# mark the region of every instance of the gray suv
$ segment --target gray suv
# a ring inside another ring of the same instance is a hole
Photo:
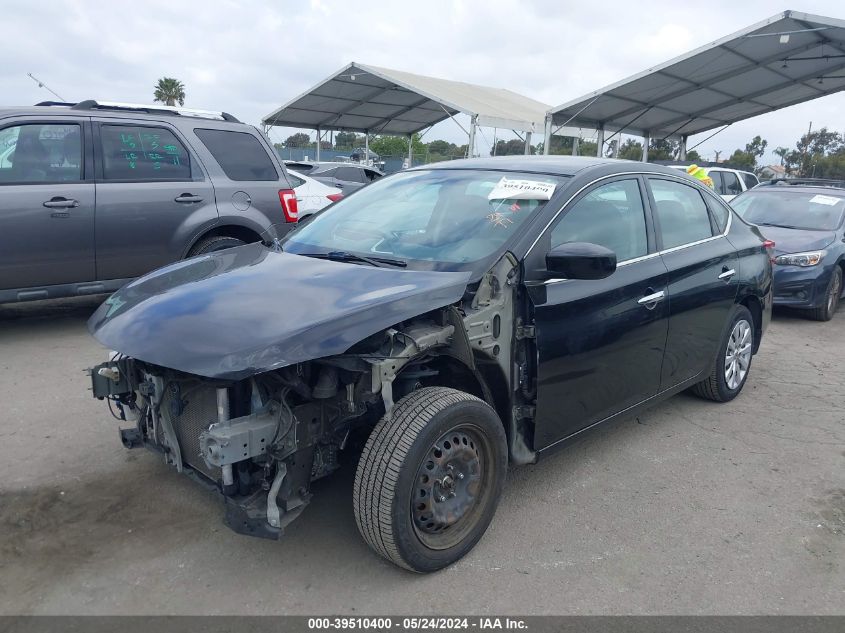
[[[111,292],[150,270],[187,257],[286,234],[297,221],[296,197],[283,166],[262,133],[227,114],[166,107],[86,101],[75,104],[47,102],[32,107],[0,108],[0,303]]]

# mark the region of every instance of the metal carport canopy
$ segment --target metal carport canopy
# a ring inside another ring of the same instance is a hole
[[[622,130],[626,133],[653,138],[685,137],[789,106],[841,91],[845,84],[845,21],[790,11],[789,10],[624,80],[552,109],[549,113],[545,132],[548,137],[554,124],[613,131]]]
[[[541,131],[550,106],[506,89],[495,88],[431,77],[353,62],[262,119],[264,125],[306,128],[322,130],[343,130],[377,134],[411,135],[458,113],[469,115],[476,125],[511,129],[526,132]]]

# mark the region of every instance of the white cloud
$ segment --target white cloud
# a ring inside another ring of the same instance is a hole
[[[225,110],[248,122],[258,123],[261,117],[353,60],[424,74],[508,88],[556,106],[775,14],[780,9],[764,1],[689,3],[647,1],[635,3],[612,0],[584,3],[549,0],[437,0],[401,3],[378,0],[244,1],[212,2],[205,0],[94,3],[81,0],[33,0],[3,5],[4,59],[0,69],[0,105],[20,105],[53,98],[25,75],[30,71],[67,99],[102,98],[149,103],[156,80],[165,75],[179,78],[186,84],[187,106]],[[760,133],[772,147],[794,144],[812,119],[814,126],[840,127],[845,97],[836,95],[739,123],[700,147],[706,155],[722,149],[724,156]],[[805,0],[803,11],[839,17],[842,5],[834,0]],[[426,140],[442,137],[463,143],[463,132],[448,120],[427,134]],[[485,130],[480,142],[492,140],[492,130]],[[500,130],[499,138],[513,136]]]

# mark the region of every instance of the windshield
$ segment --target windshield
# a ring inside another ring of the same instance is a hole
[[[409,171],[379,180],[326,209],[309,223],[290,233],[283,243],[284,251],[312,255],[340,252],[366,256],[447,264],[446,268],[457,268],[484,259],[498,251],[530,217],[546,204],[555,191],[567,178],[558,176],[484,170],[439,170]]]
[[[840,225],[845,207],[845,192],[838,196],[835,190],[828,194],[820,194],[803,191],[790,191],[779,188],[775,190],[759,190],[751,191],[734,199],[731,204],[740,217],[750,223],[766,226],[776,226],[809,230],[834,230]]]

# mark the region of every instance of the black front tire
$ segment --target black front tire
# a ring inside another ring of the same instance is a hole
[[[828,321],[832,319],[838,307],[842,291],[843,275],[842,269],[837,265],[832,273],[830,281],[826,290],[825,301],[822,306],[809,311],[809,315],[811,319],[819,321]]]
[[[243,245],[246,243],[239,239],[227,236],[211,236],[200,241],[191,249],[188,255],[190,257],[205,254]]]
[[[353,496],[354,512],[361,535],[375,552],[399,566],[420,573],[436,571],[457,561],[473,548],[485,532],[495,512],[505,480],[507,465],[507,444],[503,426],[496,412],[485,402],[467,393],[444,387],[425,387],[407,395],[396,404],[390,417],[382,418],[370,435],[360,459],[355,478]]]
[[[718,402],[727,402],[734,399],[741,391],[750,373],[755,338],[756,334],[754,321],[749,310],[744,305],[736,305],[734,309],[726,330],[720,343],[713,369],[708,377],[691,388],[692,393],[702,398]],[[728,384],[727,369],[729,352],[733,334],[741,322],[749,327],[748,342],[750,346],[744,373],[738,383],[732,386]]]

